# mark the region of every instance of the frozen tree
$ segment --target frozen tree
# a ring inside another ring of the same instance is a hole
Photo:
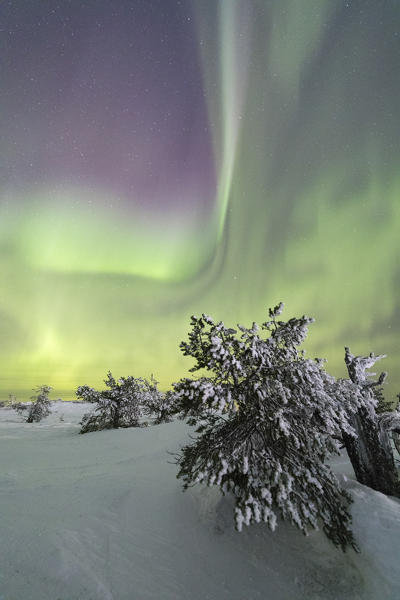
[[[111,429],[131,427],[139,427],[147,424],[140,421],[142,416],[149,413],[149,405],[154,402],[159,393],[154,380],[149,381],[143,378],[136,378],[132,376],[122,377],[116,380],[109,371],[104,382],[109,389],[98,391],[88,386],[79,386],[76,392],[77,397],[83,401],[95,404],[93,411],[84,415],[82,422],[81,433],[106,429]]]
[[[196,364],[190,371],[206,370],[209,375],[197,379],[185,378],[175,384],[173,394],[176,412],[196,428],[197,436],[193,443],[184,447],[176,459],[179,466],[178,477],[184,481],[184,489],[201,482],[219,487],[223,493],[230,492],[235,496],[235,525],[240,532],[243,526],[262,521],[275,530],[278,516],[290,521],[304,533],[321,525],[328,538],[343,549],[350,545],[357,548],[350,526],[351,519],[348,509],[350,498],[327,463],[331,454],[339,452],[343,432],[352,440],[356,435],[349,416],[355,413],[364,401],[363,391],[353,380],[337,380],[326,372],[321,359],[309,360],[299,347],[307,335],[307,327],[313,320],[306,317],[293,318],[286,322],[278,320],[283,304],[269,310],[269,320],[259,327],[255,322],[250,329],[239,325],[236,329],[228,328],[204,314],[200,317],[192,317],[189,341],[180,343],[183,354],[195,358]]]
[[[379,414],[378,419],[381,427],[391,434],[394,445],[398,455],[400,456],[400,394],[397,394],[394,408],[392,403],[378,403],[377,411]],[[390,414],[382,414],[387,412]],[[400,462],[397,457],[397,462]]]
[[[17,403],[16,397],[15,395],[10,393],[7,399],[3,401],[0,401],[0,407],[2,408],[6,407],[7,408],[14,408],[15,410],[15,406]]]
[[[385,401],[383,394],[383,386],[387,374],[383,371],[376,381],[372,380],[375,374],[367,371],[379,360],[385,355],[354,356],[349,349],[345,347],[345,361],[350,379],[358,388],[363,398],[363,402],[359,404],[355,413],[350,416],[350,422],[357,435],[351,437],[343,430],[343,440],[357,479],[361,483],[383,493],[400,497],[400,485],[399,476],[394,460],[391,442],[390,433],[394,434],[394,440],[397,448],[400,429],[400,413],[397,408],[393,411],[388,410],[390,406],[389,402]]]
[[[15,394],[10,393],[9,395],[8,393],[8,398],[5,403],[6,406],[14,407],[17,403],[17,399]]]
[[[155,385],[153,389],[153,394],[148,395],[148,400],[146,406],[145,405],[146,412],[149,416],[153,416],[153,424],[156,425],[170,422],[172,421],[173,405],[173,395],[171,389],[164,393],[160,392]]]
[[[50,409],[51,401],[49,398],[49,394],[53,388],[47,385],[43,385],[36,388],[35,389],[36,394],[31,397],[32,402],[29,406],[28,411],[28,415],[25,421],[29,423],[38,422],[49,415],[51,411]]]
[[[6,406],[16,410],[21,416],[27,414],[25,421],[29,423],[38,422],[49,415],[50,413],[51,400],[49,398],[49,394],[53,388],[47,385],[43,385],[33,389],[37,393],[31,397],[31,403],[17,402],[15,394],[9,394]]]
[[[8,396],[7,400],[6,400],[1,404],[5,407],[10,408],[15,410],[20,414],[30,406],[26,403],[22,402],[18,402],[15,394],[10,393]]]

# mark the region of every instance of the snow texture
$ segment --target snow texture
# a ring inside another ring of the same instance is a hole
[[[220,495],[217,489],[199,485],[183,494],[176,478],[176,468],[166,451],[176,452],[187,441],[188,427],[178,422],[141,429],[108,430],[79,436],[79,421],[88,409],[87,405],[60,402],[53,405],[53,413],[41,423],[28,424],[11,409],[0,409],[0,451],[2,468],[0,474],[0,600],[236,600],[394,600],[400,598],[400,570],[398,564],[400,537],[400,502],[354,482],[351,468],[345,457],[336,460],[334,470],[347,476],[346,486],[354,498],[352,508],[354,533],[361,549],[361,555],[350,550],[344,554],[333,546],[321,532],[313,532],[306,538],[288,523],[280,522],[273,533],[262,523],[246,529],[240,534],[233,529],[233,500]]]

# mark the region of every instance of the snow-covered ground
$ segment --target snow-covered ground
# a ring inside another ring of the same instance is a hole
[[[362,550],[361,554],[337,550],[319,531],[305,538],[292,526],[281,522],[274,534],[262,525],[249,527],[239,534],[233,529],[232,504],[230,498],[222,498],[216,489],[198,486],[183,494],[176,476],[177,469],[167,451],[174,452],[187,441],[188,428],[181,422],[146,428],[99,432],[79,435],[79,421],[88,406],[59,402],[53,406],[53,414],[41,423],[27,424],[13,410],[0,408],[0,600],[297,600],[356,600],[360,599],[399,600],[400,593],[400,502],[366,488],[349,478],[347,484],[355,500],[352,510],[355,534]],[[348,463],[343,459],[337,461],[335,468],[352,476]]]

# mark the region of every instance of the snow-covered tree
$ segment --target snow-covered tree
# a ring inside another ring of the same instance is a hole
[[[173,403],[173,398],[171,389],[164,393],[157,389],[157,383],[153,378],[149,381],[152,385],[152,392],[154,393],[148,395],[145,401],[144,409],[146,414],[153,417],[153,424],[156,425],[170,422],[172,421]]]
[[[398,409],[390,410],[390,403],[385,400],[383,393],[383,385],[387,376],[386,372],[382,372],[376,381],[371,380],[376,374],[368,371],[377,361],[385,357],[384,355],[355,356],[351,353],[349,348],[345,348],[345,361],[350,379],[358,388],[363,398],[356,411],[350,418],[351,424],[356,433],[356,437],[350,436],[344,431],[343,440],[357,479],[361,483],[383,493],[400,497],[400,481],[393,454],[390,435],[391,431],[395,434],[394,439],[397,448],[400,429],[400,413]]]
[[[10,393],[9,395],[8,393],[8,398],[3,402],[2,403],[3,406],[9,408],[16,410],[21,415],[23,411],[28,409],[29,406],[30,405],[24,402],[18,402],[15,394]]]
[[[10,393],[9,395],[8,393],[8,397],[4,404],[6,406],[14,408],[17,403],[17,399],[15,394]]]
[[[378,400],[377,412],[380,429],[385,430],[391,437],[397,452],[397,458],[396,456],[397,466],[400,462],[399,458],[400,456],[400,394],[397,394],[395,402],[384,401]]]
[[[197,483],[218,486],[223,493],[231,492],[236,499],[235,514],[236,527],[240,531],[243,525],[264,521],[273,530],[276,526],[278,516],[290,521],[304,533],[321,525],[328,538],[343,549],[350,545],[356,548],[348,506],[351,499],[326,462],[331,455],[339,452],[343,431],[351,440],[356,434],[348,416],[355,413],[365,399],[358,385],[350,380],[337,380],[326,372],[321,359],[309,360],[299,347],[307,335],[307,327],[313,320],[307,317],[293,318],[286,322],[278,320],[283,304],[269,310],[269,320],[259,327],[255,322],[250,329],[239,325],[236,329],[228,328],[204,314],[200,317],[192,317],[189,341],[180,343],[183,354],[195,358],[196,364],[190,371],[207,370],[209,375],[195,379],[185,378],[174,385],[175,411],[190,424],[196,426],[197,437],[193,443],[184,447],[176,458],[185,489]]]
[[[149,406],[155,404],[160,393],[154,380],[149,381],[143,378],[136,378],[132,376],[122,377],[116,380],[109,371],[104,382],[109,389],[98,391],[88,386],[80,386],[76,391],[77,397],[83,401],[96,404],[93,411],[83,415],[81,433],[85,433],[105,429],[111,429],[131,427],[139,427],[147,424],[140,421],[144,414],[149,414]]]
[[[34,422],[38,422],[49,415],[51,411],[50,408],[51,404],[51,400],[49,398],[50,393],[53,388],[47,385],[43,385],[36,388],[35,389],[36,394],[31,397],[32,402],[29,406],[26,422],[30,423]]]

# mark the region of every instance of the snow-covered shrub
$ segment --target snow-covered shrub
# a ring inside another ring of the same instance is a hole
[[[116,380],[109,371],[104,382],[109,389],[98,391],[88,386],[80,386],[76,391],[76,396],[83,401],[96,404],[93,411],[83,415],[81,433],[106,429],[146,426],[140,420],[144,414],[149,414],[149,405],[156,402],[159,392],[153,379],[149,381],[143,378],[136,378],[132,376],[122,377]]]
[[[26,422],[30,423],[34,422],[38,422],[49,415],[51,411],[50,408],[51,404],[51,400],[49,398],[50,393],[53,388],[47,385],[43,385],[35,388],[36,395],[31,396],[32,403],[28,407],[28,414]],[[17,408],[18,412],[22,410]]]
[[[16,411],[21,415],[22,414],[27,410],[29,409],[31,405],[25,402],[15,402],[11,404],[6,403],[8,404],[5,405],[9,408],[11,408]]]
[[[159,391],[155,385],[153,394],[149,395],[145,408],[147,414],[153,417],[153,424],[156,425],[171,422],[173,413],[173,395],[171,389],[164,393]],[[156,385],[158,383],[153,380]]]
[[[16,410],[20,415],[22,411],[28,408],[29,405],[23,402],[18,402],[15,394],[14,394],[9,393],[7,399],[0,404],[4,407],[9,408]]]
[[[326,462],[331,455],[339,452],[343,432],[353,438],[355,434],[348,416],[357,411],[364,399],[359,386],[350,380],[337,380],[326,372],[321,359],[309,360],[298,347],[306,337],[308,325],[314,320],[306,317],[293,318],[286,322],[278,320],[283,304],[269,310],[269,320],[259,327],[255,322],[250,329],[239,325],[237,329],[228,328],[204,314],[200,317],[192,317],[189,341],[180,343],[183,354],[195,358],[196,364],[190,371],[206,370],[211,374],[197,379],[185,378],[174,384],[173,398],[176,412],[190,424],[196,426],[197,437],[193,443],[184,447],[176,460],[185,489],[197,483],[218,486],[223,493],[231,492],[236,499],[235,514],[236,527],[240,531],[243,525],[264,521],[272,530],[276,527],[278,516],[290,521],[304,533],[321,525],[328,538],[343,549],[350,545],[356,548],[348,506],[351,499]]]
[[[8,397],[7,399],[4,403],[5,406],[12,407],[17,404],[17,399],[15,394],[10,393],[9,395],[8,393]]]

